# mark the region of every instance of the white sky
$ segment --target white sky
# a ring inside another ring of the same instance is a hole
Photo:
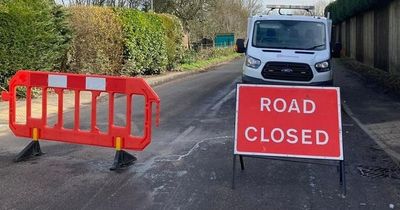
[[[313,5],[320,0],[263,0],[264,4],[269,4],[274,5],[278,4],[293,5]]]
[[[320,0],[263,0],[264,4],[273,4],[273,5],[277,4],[281,4],[298,5],[313,5]],[[65,3],[69,2],[69,0],[64,0]],[[57,0],[55,1],[61,3],[61,0]]]

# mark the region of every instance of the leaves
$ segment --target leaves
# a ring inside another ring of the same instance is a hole
[[[122,67],[123,57],[123,37],[122,24],[119,18],[111,8],[91,6],[92,7],[78,6],[74,6],[69,8],[71,15],[69,19],[69,24],[73,31],[73,37],[71,47],[69,53],[70,60],[68,61],[70,71],[84,73],[106,74],[111,75],[119,75]]]
[[[392,1],[393,0],[336,0],[327,6],[325,10],[326,13],[329,12],[331,13],[331,17],[334,23],[337,23],[345,20],[360,13],[367,11],[373,8],[382,7],[386,5]]]
[[[0,72],[0,84],[5,86],[7,78],[14,74],[16,70],[22,69],[43,70],[51,70],[56,68],[60,68],[60,62],[63,58],[68,46],[68,31],[63,26],[64,11],[56,6],[53,1],[47,0],[3,0],[0,4]],[[57,16],[54,15],[56,12]]]
[[[159,16],[152,13],[145,13],[137,10],[127,9],[118,9],[117,11],[123,25],[125,48],[125,64],[122,70],[124,74],[130,75],[145,74],[145,75],[152,74],[158,74],[165,71],[167,68],[168,61],[166,41],[166,30]]]

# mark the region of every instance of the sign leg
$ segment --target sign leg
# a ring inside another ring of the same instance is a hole
[[[340,162],[340,182],[342,186],[342,190],[343,196],[346,196],[346,186],[345,171],[345,167],[344,160],[343,160],[341,161]]]
[[[233,155],[233,165],[232,180],[232,189],[235,189],[235,179],[236,165],[236,155]]]
[[[241,155],[239,155],[241,167],[242,172],[245,168],[244,167],[244,163],[243,156]]]

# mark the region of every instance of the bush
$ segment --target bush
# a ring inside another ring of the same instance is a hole
[[[73,32],[73,37],[69,54],[70,54],[69,63],[70,71],[81,73],[110,74],[112,75],[119,74],[122,67],[123,55],[123,47],[122,24],[118,17],[111,8],[99,7],[74,6],[69,8],[71,15],[69,19],[69,24]]]
[[[367,11],[373,8],[381,7],[385,6],[393,0],[336,0],[328,5],[325,10],[326,13],[329,12],[331,13],[331,17],[333,21],[335,24],[339,22],[341,22],[360,13]]]
[[[172,15],[166,14],[161,14],[157,15],[161,18],[163,24],[166,31],[165,30],[166,37],[165,42],[166,40],[166,46],[168,61],[167,69],[172,70],[179,64],[182,59],[184,54],[183,39],[183,28],[181,23],[179,19],[176,17]]]
[[[61,67],[61,62],[65,56],[68,45],[68,31],[64,26],[65,14],[63,10],[55,5],[53,0],[0,0],[0,86],[6,87],[6,80],[11,76],[15,74],[16,70],[22,69],[43,70],[49,70]]]
[[[147,75],[152,74],[158,74],[166,70],[168,62],[165,28],[159,16],[151,13],[144,13],[137,10],[127,9],[118,9],[118,15],[122,21],[125,46],[125,62],[123,68],[123,74],[134,76],[134,75],[143,74]]]

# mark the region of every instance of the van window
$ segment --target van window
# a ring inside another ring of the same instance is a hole
[[[325,24],[318,22],[300,21],[286,20],[263,20],[259,21],[256,21],[255,24],[252,43],[254,47],[263,48],[291,49],[304,50],[313,50],[317,51],[326,49],[326,33]]]

